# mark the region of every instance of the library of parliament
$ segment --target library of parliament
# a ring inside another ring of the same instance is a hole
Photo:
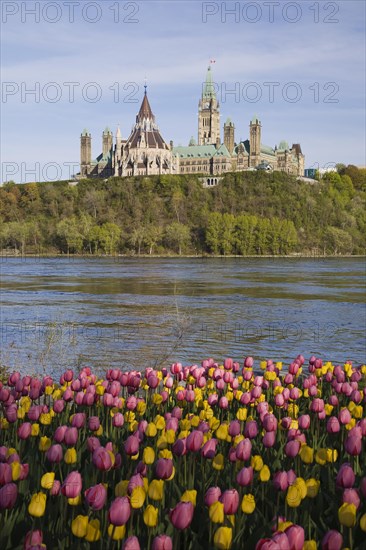
[[[227,172],[234,172],[257,169],[277,170],[298,176],[304,176],[304,156],[298,143],[289,147],[287,141],[281,141],[278,146],[272,147],[261,143],[261,122],[255,115],[249,123],[249,139],[236,143],[235,138],[235,126],[229,117],[223,127],[223,143],[220,132],[220,106],[216,96],[211,66],[209,66],[199,102],[197,143],[192,137],[188,146],[175,146],[171,140],[168,144],[162,137],[147,96],[146,86],[141,106],[129,137],[124,138],[119,127],[114,140],[110,129],[106,128],[102,136],[102,153],[92,161],[91,134],[85,129],[81,135],[80,151],[81,157],[79,178],[93,177],[104,178],[114,176],[131,176],[169,174],[197,174],[207,177],[207,186],[217,181],[217,177]]]

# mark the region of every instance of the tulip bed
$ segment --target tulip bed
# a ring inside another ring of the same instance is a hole
[[[0,387],[0,549],[108,549],[197,550],[205,548],[273,550],[366,549],[366,366],[354,366],[350,361],[340,366],[311,357],[306,367],[304,356],[298,356],[286,369],[270,360],[255,366],[252,357],[246,357],[243,366],[229,358],[220,365],[211,358],[189,368],[175,362],[169,369],[126,372],[108,369],[105,379],[99,379],[87,366],[77,374],[67,369],[57,384],[49,375],[41,379],[14,373]]]

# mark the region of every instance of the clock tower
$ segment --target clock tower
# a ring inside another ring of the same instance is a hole
[[[212,78],[212,73],[211,66],[209,66],[207,72],[206,80],[203,87],[201,98],[199,102],[198,123],[198,145],[217,144],[217,141],[221,143],[220,136],[220,119],[219,104],[216,97],[215,87]]]

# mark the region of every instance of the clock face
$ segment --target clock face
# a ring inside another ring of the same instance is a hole
[[[204,104],[204,108],[208,109],[210,105],[209,102],[207,102]]]

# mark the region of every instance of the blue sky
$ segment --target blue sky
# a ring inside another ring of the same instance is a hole
[[[81,1],[2,2],[2,55],[1,150],[2,178],[19,182],[69,177],[68,163],[79,163],[79,136],[85,126],[92,134],[93,158],[101,152],[101,132],[108,125],[114,133],[119,122],[123,137],[128,137],[142,98],[144,81],[147,76],[149,100],[164,138],[177,144],[187,144],[192,134],[196,139],[198,103],[209,60],[214,58],[213,73],[221,106],[221,126],[229,115],[236,125],[236,140],[248,138],[248,123],[255,112],[262,121],[262,143],[274,146],[284,139],[290,144],[300,142],[308,167],[340,162],[365,165],[365,3],[361,1],[315,2],[306,0],[295,2],[273,2],[127,1],[105,0],[96,2]],[[92,101],[96,92],[101,96],[97,102]],[[36,88],[36,95],[25,92]]]

